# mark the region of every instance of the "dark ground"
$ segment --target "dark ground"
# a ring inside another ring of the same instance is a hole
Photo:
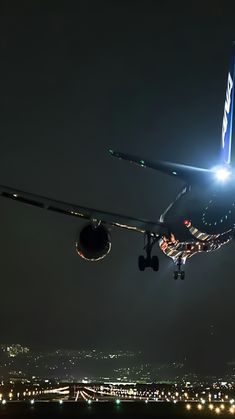
[[[91,407],[84,403],[65,402],[62,406],[55,402],[37,402],[34,406],[30,406],[29,403],[21,402],[11,402],[4,406],[0,406],[0,417],[35,418],[51,419],[61,417],[65,418],[76,417],[82,418],[87,417],[99,418],[126,417],[135,417],[139,418],[152,417],[163,418],[161,417],[173,418],[177,417],[194,418],[213,417],[217,414],[209,412],[208,408],[204,408],[202,412],[198,412],[196,404],[195,404],[190,412],[186,411],[185,404],[178,403],[177,405],[161,403],[149,403],[147,404],[140,402],[135,403],[131,402],[125,402],[118,406],[112,403],[94,403]],[[232,415],[228,413],[218,415],[222,419]]]

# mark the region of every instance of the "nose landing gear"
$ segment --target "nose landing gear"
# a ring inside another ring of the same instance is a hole
[[[175,280],[179,279],[184,280],[185,278],[185,272],[186,271],[182,270],[182,265],[186,264],[185,263],[185,259],[180,256],[174,260],[174,261],[176,268],[173,275]]]
[[[147,241],[145,246],[144,249],[146,252],[146,257],[142,256],[144,255],[139,256],[138,261],[138,266],[140,271],[144,271],[146,267],[151,267],[154,271],[158,271],[159,269],[159,260],[158,256],[154,255],[155,256],[151,256],[152,249],[154,245],[157,241],[158,240],[156,237],[152,237],[151,234],[148,233],[146,236]]]

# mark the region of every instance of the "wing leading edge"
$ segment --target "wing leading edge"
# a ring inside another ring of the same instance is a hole
[[[11,199],[15,201],[30,205],[69,216],[80,218],[91,221],[99,221],[108,225],[142,233],[152,233],[158,235],[162,234],[168,230],[165,224],[158,221],[154,222],[135,218],[123,215],[102,211],[55,200],[35,194],[29,193],[9,187],[0,185],[0,197]]]

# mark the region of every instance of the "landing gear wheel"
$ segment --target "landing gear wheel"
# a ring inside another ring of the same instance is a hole
[[[178,271],[174,271],[174,272],[173,276],[176,281],[178,278],[178,273],[179,275]]]
[[[146,267],[146,261],[143,255],[142,255],[138,257],[138,266],[140,271],[144,271]]]
[[[146,257],[142,256],[143,255],[139,256],[138,261],[138,266],[140,271],[144,271],[146,267],[151,267],[154,271],[158,271],[159,269],[159,260],[157,256],[151,256],[152,249],[155,244],[158,240],[158,237],[155,236],[150,234],[151,233],[146,233],[145,238],[146,242],[145,243],[144,249],[146,253]]]
[[[159,258],[156,256],[152,256],[151,261],[151,266],[153,270],[154,271],[158,271],[159,269]]]
[[[185,279],[185,273],[186,272],[182,271],[180,273],[180,279],[183,280]]]
[[[185,263],[185,259],[182,258],[182,256],[180,256],[175,260],[174,260],[176,271],[175,269],[174,274],[173,276],[175,280],[179,279],[184,280],[185,278],[185,271],[182,270],[182,267]]]

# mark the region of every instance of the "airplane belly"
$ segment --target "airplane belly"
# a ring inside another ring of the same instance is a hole
[[[163,215],[162,218],[169,227],[169,237],[163,236],[159,243],[161,249],[165,254],[173,259],[180,257],[184,259],[191,256],[196,253],[205,251],[207,252],[216,250],[231,240],[234,235],[235,219],[235,202],[232,198],[235,194],[231,194],[231,189],[229,194],[224,193],[223,199],[213,191],[204,190],[197,188],[192,188],[186,193],[182,193],[168,208]]]
[[[183,195],[173,203],[165,213],[164,216],[164,221],[170,226],[170,230],[177,236],[179,240],[187,240],[188,236],[185,226],[185,222],[188,221],[200,231],[209,235],[221,235],[226,233],[230,230],[233,230],[235,226],[235,190],[224,191],[223,195],[210,190],[198,188],[192,188],[189,193]]]

